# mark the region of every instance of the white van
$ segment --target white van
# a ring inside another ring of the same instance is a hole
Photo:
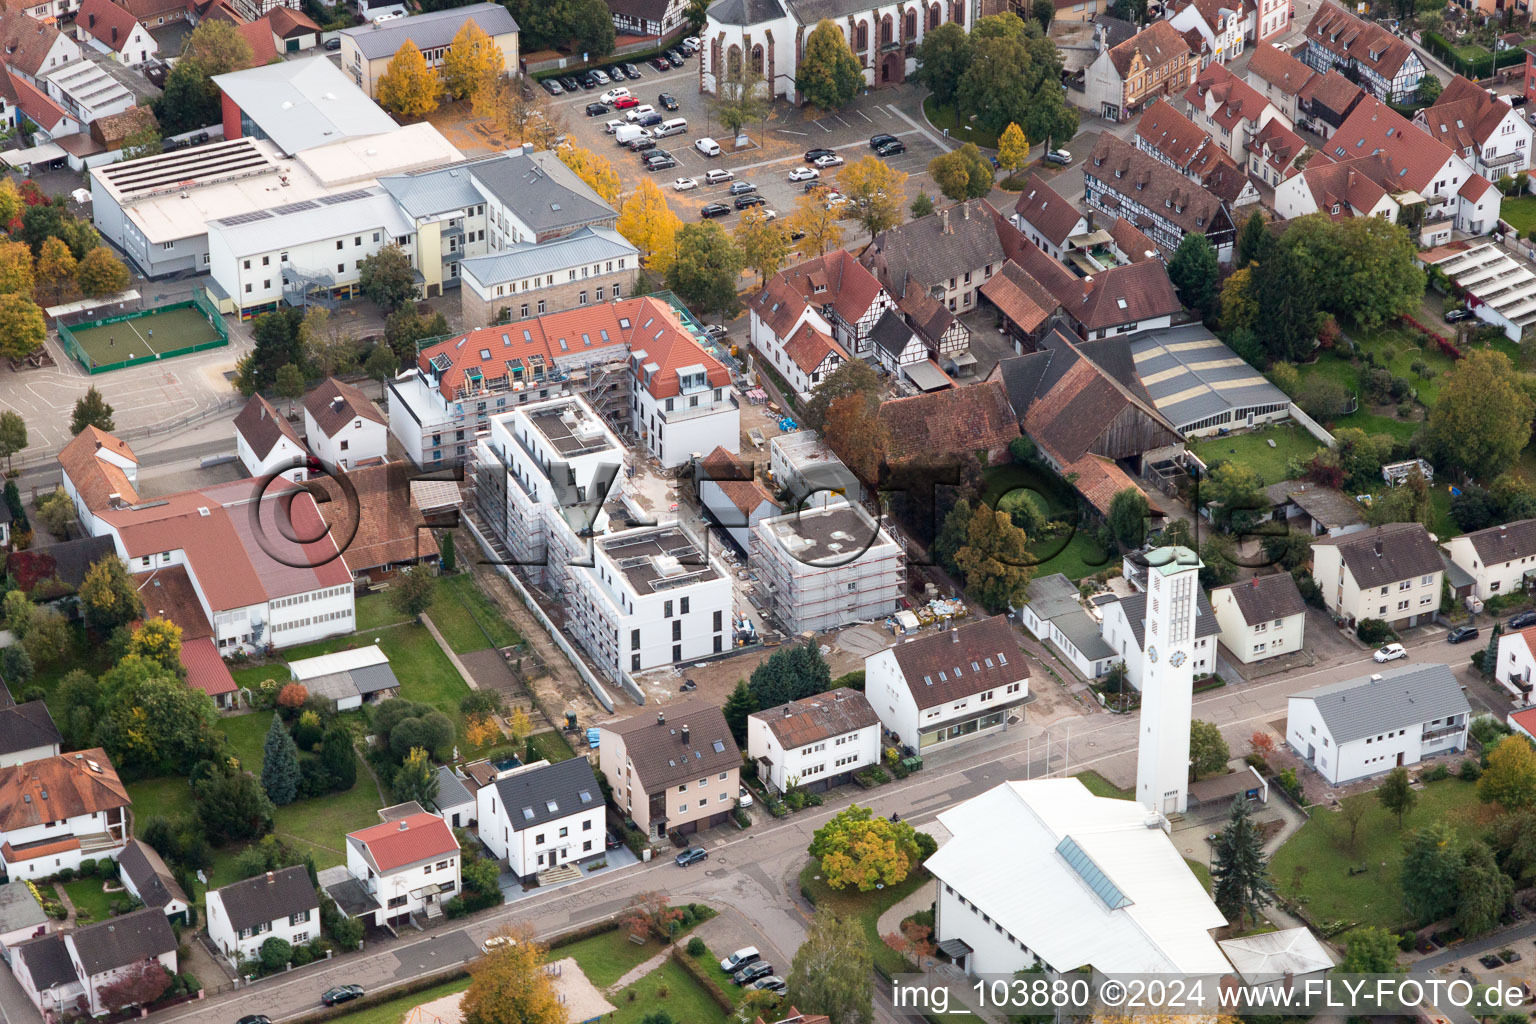
[[[617,145],[623,146],[636,139],[652,137],[645,128],[630,124],[616,128],[614,135]]]
[[[756,961],[761,958],[759,950],[755,947],[748,946],[738,950],[720,961],[720,969],[728,974],[733,973],[739,968]]]
[[[659,138],[682,134],[687,130],[688,124],[685,118],[677,118],[664,121],[654,129],[653,136]]]
[[[694,144],[694,147],[698,152],[707,157],[718,157],[721,153],[721,148],[717,142],[711,138],[706,137],[698,139]]]

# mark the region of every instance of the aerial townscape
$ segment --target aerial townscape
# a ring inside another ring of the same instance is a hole
[[[1525,3],[1484,0],[269,0],[21,0],[0,17],[0,1024],[85,1020],[244,1024],[1130,1024],[1275,1024],[1278,1010],[1020,1004],[1006,997],[1067,978],[1220,978],[1222,992],[1279,997],[1347,974],[1462,983],[1391,1011],[1411,1024],[1530,1024],[1536,997],[1536,31]],[[1339,1024],[1386,1010],[1295,1003],[1289,1015]]]

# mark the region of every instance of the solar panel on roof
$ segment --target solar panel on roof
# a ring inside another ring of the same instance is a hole
[[[281,216],[318,208],[317,203],[307,200],[302,201],[274,208],[271,212],[275,215]]]
[[[251,223],[272,218],[273,214],[263,210],[245,213],[222,219],[221,223],[226,226],[231,226]]]
[[[1056,849],[1074,870],[1109,909],[1114,910],[1129,906],[1133,902],[1111,881],[1088,855],[1068,836],[1061,840]]]
[[[369,197],[372,193],[367,190],[354,190],[320,198],[319,202],[326,205],[335,205]]]

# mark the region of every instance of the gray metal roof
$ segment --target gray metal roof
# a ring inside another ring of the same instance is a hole
[[[1235,412],[1254,406],[1288,403],[1288,397],[1200,324],[1194,324],[1138,334],[1130,342],[1136,371],[1159,411],[1180,428],[1230,410]]]
[[[778,0],[717,0],[707,8],[710,19],[721,24],[742,25],[752,25],[779,19],[784,16],[784,9]]]
[[[1116,657],[1117,653],[1102,637],[1099,624],[1092,619],[1082,608],[1062,615],[1051,620],[1053,625],[1066,636],[1085,658],[1096,661]]]
[[[602,796],[590,763],[584,757],[577,757],[545,766],[526,769],[496,780],[495,785],[505,813],[514,830],[521,830],[584,811],[603,808]]]
[[[216,229],[235,257],[269,252],[349,234],[385,232],[381,242],[412,233],[414,226],[400,214],[393,197],[382,189],[369,188],[288,204],[209,222],[210,231]]]
[[[1057,573],[1030,581],[1026,586],[1027,605],[1040,620],[1051,622],[1062,634],[1066,636],[1084,657],[1096,661],[1116,656],[1116,652],[1103,640],[1099,625],[1086,611],[1078,600],[1079,594],[1078,586],[1063,574]]]
[[[490,37],[518,31],[518,25],[506,8],[497,3],[478,3],[467,6],[420,14],[413,17],[341,30],[340,34],[352,38],[365,58],[371,60],[392,57],[407,40],[422,50],[448,46],[465,22],[472,20]]]
[[[499,252],[462,260],[460,266],[461,276],[470,277],[485,286],[524,279],[565,269],[626,257],[638,262],[639,250],[613,229],[587,227],[567,235],[541,243],[525,242]],[[635,261],[628,266],[639,266]]]
[[[475,187],[472,180],[472,165],[467,164],[410,174],[388,176],[378,179],[379,185],[391,194],[408,215],[415,217],[429,217],[481,204],[485,199]]]
[[[551,152],[515,152],[470,165],[475,179],[481,188],[501,202],[533,231],[540,233],[574,228],[616,217],[616,212],[589,186],[582,181]]]
[[[475,799],[456,774],[448,766],[439,766],[436,775],[438,783],[437,795],[434,801],[437,811],[442,814],[446,809],[474,803]]]
[[[366,696],[379,692],[399,689],[400,683],[387,662],[325,674],[304,680],[303,684],[310,694],[323,696],[335,701],[357,696]]]
[[[1434,720],[1470,713],[1470,706],[1449,666],[1441,662],[1380,673],[1380,680],[1369,676],[1324,686],[1292,695],[1291,700],[1310,700],[1314,702],[1335,743],[1341,744],[1393,730],[1419,725]]]
[[[282,151],[291,155],[349,138],[390,133],[399,129],[397,124],[324,55],[306,59],[280,62],[217,76],[213,79],[236,106]]]
[[[1475,586],[1476,580],[1469,572],[1458,565],[1442,550],[1441,555],[1447,580],[1454,591]]]

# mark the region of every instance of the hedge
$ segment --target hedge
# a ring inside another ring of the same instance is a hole
[[[1475,80],[1490,78],[1497,69],[1525,62],[1524,51],[1518,47],[1495,54],[1490,52],[1470,61],[1464,59],[1455,51],[1447,40],[1437,32],[1424,31],[1422,37],[1425,47],[1458,73]]]
[[[685,955],[674,945],[670,954],[672,961],[680,966],[694,980],[727,1015],[735,1013],[736,1005],[712,978],[691,958]]]

